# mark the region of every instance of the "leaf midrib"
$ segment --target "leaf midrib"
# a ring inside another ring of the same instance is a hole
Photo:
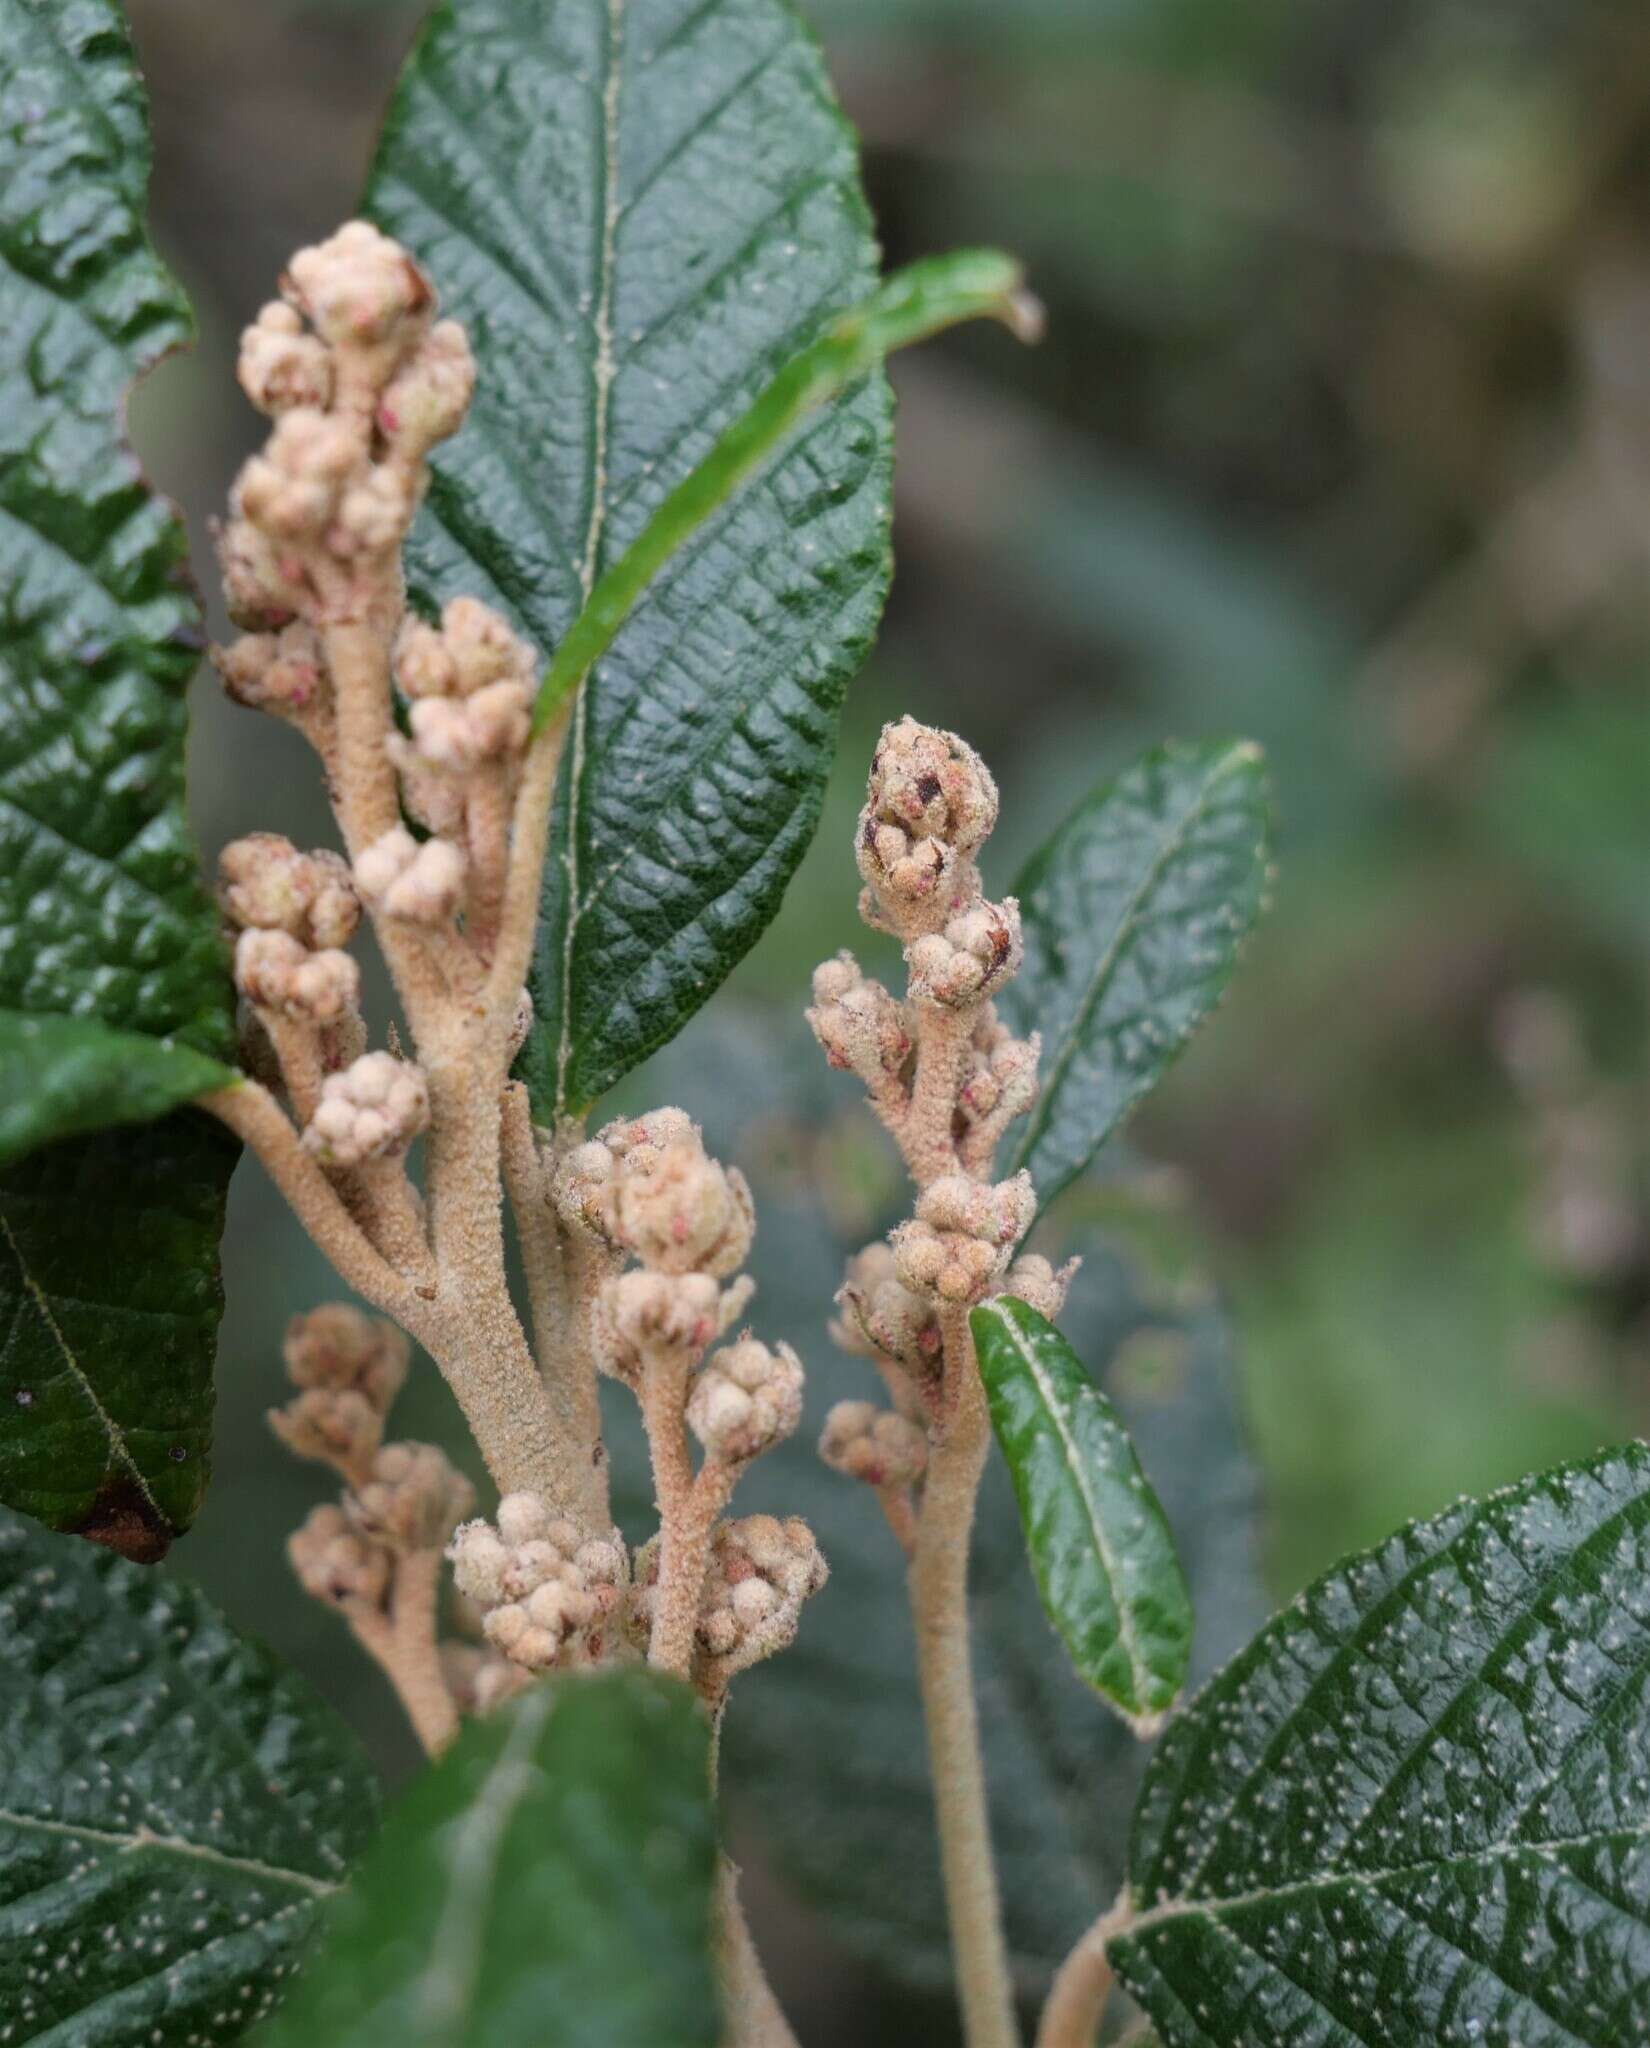
[[[268,1882],[285,1884],[316,1898],[328,1897],[341,1889],[340,1883],[283,1866],[227,1852],[182,1836],[162,1834],[142,1826],[128,1832],[70,1822],[0,1807],[0,1826],[97,1843],[124,1854],[150,1851],[195,1860],[216,1868]]]
[[[1195,800],[1173,824],[1150,868],[1130,897],[1113,939],[1096,966],[1083,999],[1075,1012],[1062,1048],[1049,1075],[1039,1091],[1038,1107],[1029,1121],[1013,1161],[1015,1170],[1025,1165],[1048,1126],[1056,1094],[1076,1054],[1079,1039],[1110,982],[1124,948],[1136,929],[1140,906],[1195,823],[1204,815],[1217,784],[1248,758],[1243,747],[1232,747],[1213,765]]]

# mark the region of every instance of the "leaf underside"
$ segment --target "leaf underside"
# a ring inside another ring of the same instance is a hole
[[[1085,801],[1031,860],[1017,883],[1025,937],[1025,963],[998,1003],[1016,1033],[1042,1032],[1042,1091],[1013,1151],[1009,1170],[1029,1169],[1045,1207],[1084,1169],[1133,1105],[1152,1088],[1223,993],[1242,942],[1260,914],[1266,877],[1268,808],[1262,757],[1250,743],[1170,744],[1155,750]]]
[[[0,1127],[9,1156],[109,1115],[156,1114],[188,1085],[186,1046],[214,1059],[232,1054],[232,997],[223,946],[183,812],[184,693],[201,641],[180,521],[149,492],[121,433],[125,391],[146,366],[189,334],[188,306],[144,239],[143,214],[149,159],[145,106],[124,21],[113,0],[0,0],[0,1010],[38,1015],[66,1061],[48,1076],[12,1028],[3,1049],[9,1093]],[[153,1557],[188,1520],[204,1485],[218,1291],[216,1227],[236,1150],[170,1118],[144,1132],[69,1138],[0,1175],[0,1499]],[[97,1055],[98,1025],[178,1043],[139,1054],[111,1039]],[[76,1363],[71,1371],[39,1311],[49,1298]],[[132,1455],[123,1458],[99,1416],[116,1417]],[[158,1465],[143,1450],[149,1437],[166,1446]]]
[[[1109,1946],[1118,1975],[1155,2021],[1168,2048],[1249,2048],[1478,2043],[1537,2048],[1617,2048],[1650,2034],[1650,1455],[1643,1446],[1601,1453],[1407,1528],[1316,1582],[1171,1724],[1146,1773],[1130,1847],[1130,1889],[1140,1919]]]
[[[237,1636],[194,1589],[81,1546],[67,1546],[0,1509],[0,2038],[53,2043],[53,2048],[202,2048],[235,2040],[272,2002],[310,1933],[319,1907],[369,1840],[376,1818],[375,1779],[354,1739],[326,1706],[260,1647]]]
[[[815,1448],[826,1409],[842,1397],[886,1398],[868,1363],[837,1354],[823,1332],[845,1257],[893,1214],[841,1215],[857,1197],[850,1162],[884,1157],[885,1142],[824,1063],[806,1031],[776,1040],[770,1020],[743,1020],[718,1006],[647,1070],[641,1099],[686,1103],[718,1156],[739,1159],[751,1176],[760,1219],[750,1267],[758,1283],[752,1326],[765,1341],[790,1340],[809,1363],[806,1414],[795,1435],[758,1462],[740,1488],[739,1511],[804,1515],[826,1554],[832,1577],[806,1606],[796,1644],[738,1681],[724,1732],[724,1782],[734,1809],[842,1940],[899,1983],[948,1994],[954,1983],[909,1615],[898,1551],[867,1491],[823,1466]],[[994,1459],[983,1493],[970,1573],[974,1663],[1008,1938],[1017,1981],[1042,1983],[1086,1926],[1115,1899],[1144,1749],[1068,1667],[1039,1604],[1007,1475]],[[1070,1246],[1086,1256],[1061,1322],[1121,1412],[1175,1531],[1199,1614],[1192,1669],[1194,1684],[1239,1648],[1264,1618],[1254,1511],[1256,1479],[1237,1420],[1229,1333],[1217,1301],[1193,1272],[1168,1270],[1154,1247],[1184,1227],[1118,1194],[1108,1237],[1085,1234]],[[607,1434],[631,1532],[653,1528],[651,1481],[634,1426],[618,1416]],[[883,1193],[895,1204],[908,1199],[890,1159]]]
[[[1143,1472],[1123,1421],[1055,1326],[1024,1303],[1004,1296],[973,1310],[970,1320],[997,1441],[1006,1459],[1042,1604],[1078,1671],[1142,1736],[1151,1734],[1186,1682],[1193,1622],[1190,1598],[1167,1519]]]
[[[443,453],[408,557],[414,596],[430,604],[468,590],[502,607],[545,653],[565,635],[595,579],[634,539],[656,506],[828,314],[863,295],[877,265],[851,134],[832,100],[817,44],[781,0],[472,0],[439,9],[403,77],[368,192],[368,211],[415,250],[473,336],[481,377],[467,426]],[[709,996],[769,921],[816,824],[846,684],[868,650],[889,580],[890,394],[878,374],[810,420],[789,452],[702,529],[652,586],[580,694],[566,742],[530,986],[536,1021],[519,1063],[540,1123],[584,1108],[673,1033]]]
[[[327,2048],[690,2048],[713,2048],[721,2034],[711,1962],[711,1897],[717,1850],[709,1790],[709,1731],[703,1712],[685,1686],[637,1668],[540,1684],[508,1708],[473,1723],[395,1808],[356,1880],[331,1911],[326,1938],[287,2006],[258,2037],[259,2048],[325,2043]]]

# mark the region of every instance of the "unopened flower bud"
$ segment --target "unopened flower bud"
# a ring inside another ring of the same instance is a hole
[[[418,494],[413,481],[403,471],[378,465],[345,491],[337,503],[336,516],[327,534],[328,549],[341,558],[383,554],[396,546],[408,531],[417,507]]]
[[[463,897],[467,868],[464,852],[450,841],[434,838],[419,844],[404,827],[396,826],[369,845],[355,862],[354,877],[361,892],[382,914],[430,927],[451,921]]]
[[[360,903],[347,862],[337,853],[324,849],[309,854],[313,881],[305,935],[312,946],[322,951],[335,951],[348,943],[360,924]]]
[[[336,346],[365,345],[385,341],[432,306],[434,292],[406,250],[365,221],[354,220],[320,244],[299,250],[290,263],[282,286],[324,340]]]
[[[407,1373],[410,1350],[407,1338],[395,1324],[369,1315],[350,1304],[329,1303],[291,1319],[282,1348],[288,1378],[299,1388],[359,1392],[382,1414],[387,1412]]]
[[[992,1292],[1007,1264],[1012,1248],[1029,1228],[1035,1214],[1035,1197],[1028,1173],[992,1187],[952,1175],[933,1182],[919,1198],[916,1216],[895,1232],[894,1245],[899,1280],[911,1290],[951,1303],[977,1302]]]
[[[355,959],[338,949],[325,949],[308,954],[293,970],[286,1006],[288,1012],[318,1025],[336,1023],[358,1008],[360,989],[360,971]]]
[[[410,699],[456,695],[456,669],[446,637],[440,629],[409,614],[398,636],[395,657],[396,675],[403,694]]]
[[[436,324],[382,393],[376,416],[377,427],[399,456],[417,460],[433,445],[455,433],[466,415],[474,388],[476,367],[464,326],[451,320]]]
[[[401,1552],[442,1548],[473,1503],[474,1489],[437,1446],[403,1442],[383,1446],[373,1459],[368,1479],[345,1499],[345,1514],[357,1532]]]
[[[338,1606],[350,1601],[364,1601],[374,1606],[382,1605],[394,1565],[389,1550],[354,1531],[340,1507],[330,1503],[315,1508],[288,1541],[288,1555],[299,1582],[310,1596]]]
[[[710,1356],[694,1385],[686,1406],[687,1423],[709,1456],[731,1463],[751,1459],[793,1432],[801,1417],[804,1375],[800,1359],[787,1344],[773,1349],[749,1337]]]
[[[516,1664],[533,1670],[593,1660],[602,1654],[607,1623],[618,1616],[626,1574],[625,1549],[616,1529],[608,1538],[584,1539],[575,1524],[553,1515],[547,1503],[532,1493],[515,1493],[501,1501],[497,1529],[478,1519],[459,1527],[448,1550],[458,1588],[476,1605],[487,1641]]]
[[[501,682],[530,686],[538,663],[532,646],[513,632],[506,619],[476,598],[462,596],[449,600],[442,613],[442,634],[452,659],[455,693],[469,698]]]
[[[682,1361],[694,1359],[724,1330],[724,1292],[713,1277],[700,1273],[673,1274],[642,1270],[625,1273],[607,1282],[600,1298],[601,1329],[605,1339],[602,1362],[623,1378],[632,1380],[642,1361],[652,1357]]]
[[[1042,1255],[1026,1254],[1012,1261],[1002,1284],[1002,1291],[1027,1304],[1050,1321],[1057,1319],[1065,1303],[1071,1283],[1082,1263],[1081,1259],[1074,1257],[1057,1269]]]
[[[873,1487],[909,1485],[922,1475],[927,1463],[927,1436],[921,1427],[901,1414],[866,1401],[844,1401],[830,1409],[818,1448],[825,1464]]]
[[[387,1052],[365,1053],[343,1072],[328,1076],[322,1085],[322,1096],[303,1138],[304,1147],[326,1165],[341,1168],[354,1166],[369,1158],[396,1156],[427,1126],[429,1115],[428,1087],[422,1069]]]
[[[649,1267],[668,1273],[704,1272],[718,1276],[731,1275],[746,1259],[754,1231],[754,1211],[747,1183],[737,1169],[726,1169],[708,1157],[695,1141],[679,1141],[664,1148],[650,1173],[625,1172],[619,1179],[614,1208],[616,1232],[621,1242]]]
[[[980,1001],[995,993],[1017,971],[1023,956],[1018,903],[1011,897],[999,905],[982,901],[947,920],[943,930],[916,938],[905,948],[911,991],[916,999],[946,1006],[957,1006]]]
[[[294,1455],[351,1471],[361,1470],[380,1446],[384,1416],[363,1393],[311,1387],[298,1395],[284,1407],[270,1410],[267,1418],[274,1432]]]
[[[796,1517],[782,1522],[768,1515],[720,1522],[715,1531],[697,1627],[701,1648],[716,1660],[723,1678],[788,1645],[795,1637],[803,1603],[827,1581],[826,1563],[806,1523]]]
[[[241,705],[283,716],[305,713],[318,701],[325,683],[319,638],[308,624],[293,621],[278,632],[246,633],[226,647],[214,646],[210,652],[229,696]]]
[[[997,815],[997,788],[978,755],[954,734],[921,725],[909,717],[884,727],[873,762],[857,840],[858,863],[871,894],[902,914],[930,904],[951,911],[949,897],[960,868],[989,834]]]
[[[316,881],[309,861],[285,837],[272,833],[256,833],[228,843],[218,857],[218,900],[226,916],[237,928],[278,930],[298,937],[304,933]]]
[[[295,309],[278,300],[263,307],[256,321],[242,331],[237,371],[238,379],[253,405],[271,416],[298,407],[325,409],[332,397],[332,362],[324,343],[304,333],[302,320]]]
[[[813,979],[814,1002],[805,1016],[833,1068],[852,1070],[873,1087],[888,1075],[898,1073],[912,1050],[901,1007],[879,983],[861,975],[852,954],[845,951],[816,969]]]
[[[281,549],[245,517],[234,517],[216,531],[216,542],[227,606],[233,623],[256,636],[276,631],[289,623],[308,590],[303,560]]]

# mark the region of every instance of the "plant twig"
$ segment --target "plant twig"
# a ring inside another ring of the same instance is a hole
[[[439,1550],[418,1550],[397,1557],[387,1613],[358,1600],[345,1603],[344,1611],[355,1636],[384,1672],[393,1687],[423,1748],[430,1757],[439,1756],[458,1733],[459,1715],[438,1659],[437,1616],[442,1556]]]
[[[1106,1952],[1107,1941],[1127,1919],[1126,1911],[1120,1904],[1094,1923],[1079,1940],[1057,1972],[1037,2030],[1035,2048],[1092,2048],[1113,1982],[1113,1974]]]

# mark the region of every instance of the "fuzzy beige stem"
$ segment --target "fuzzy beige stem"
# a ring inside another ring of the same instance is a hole
[[[700,1606],[716,1520],[728,1503],[737,1476],[735,1467],[711,1458],[694,1476],[683,1417],[688,1366],[660,1359],[644,1361],[641,1395],[642,1414],[652,1462],[660,1523],[660,1562],[649,1651],[650,1665],[686,1678],[691,1674]]]
[[[465,821],[469,863],[469,888],[465,924],[465,936],[482,960],[491,960],[496,945],[503,908],[509,852],[511,801],[502,770],[490,766],[476,773],[466,800]]]
[[[344,1611],[355,1636],[389,1678],[427,1755],[439,1756],[459,1731],[459,1715],[439,1662],[437,1617],[442,1557],[438,1549],[411,1552],[397,1558],[387,1614],[362,1602],[346,1603]]]
[[[524,982],[531,955],[537,921],[541,879],[548,842],[551,808],[563,742],[574,699],[570,699],[549,726],[532,740],[515,800],[509,859],[492,970],[487,986],[486,1005],[490,1012],[508,1014],[513,1010]]]
[[[401,823],[394,771],[385,746],[392,727],[389,632],[380,622],[360,622],[328,625],[322,639],[333,683],[336,729],[333,764],[332,803],[352,859],[368,845]]]
[[[714,1905],[716,1962],[721,1985],[724,2025],[721,2048],[797,2048],[796,2039],[764,1973],[738,1898],[738,1872],[726,1855],[720,1857]]]
[[[989,1448],[990,1431],[982,1384],[970,1350],[948,1362],[959,1382],[946,1432],[930,1453],[916,1553],[909,1571],[909,1589],[916,1630],[920,1682],[938,1820],[943,1874],[967,2048],[1015,2048],[1018,2040],[989,1829],[989,1816],[970,1666],[967,1597],[968,1552],[978,1490]]]
[[[917,1061],[910,1107],[897,1135],[908,1166],[920,1190],[935,1180],[959,1171],[953,1129],[962,1059],[972,1033],[974,1013],[926,1005],[916,1006]]]
[[[1098,1921],[1079,1939],[1056,1975],[1036,2033],[1036,2048],[1092,2048],[1113,1982],[1113,1974],[1105,1948],[1108,1940],[1127,1918],[1122,1909],[1114,1909]]]

